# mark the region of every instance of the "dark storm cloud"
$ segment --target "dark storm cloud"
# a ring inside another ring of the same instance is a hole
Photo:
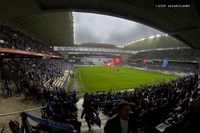
[[[123,19],[103,15],[84,13],[74,13],[74,17],[75,25],[74,23],[75,29],[75,42],[78,43],[91,42],[102,43],[106,43],[120,45],[126,44],[132,41],[137,40],[141,38],[151,36],[151,35],[164,34],[161,32],[141,24],[130,21]]]

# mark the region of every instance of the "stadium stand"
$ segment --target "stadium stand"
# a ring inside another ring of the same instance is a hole
[[[47,118],[50,120],[56,121],[61,123],[66,120],[67,124],[71,124],[78,130],[80,130],[80,124],[77,119],[76,112],[77,111],[76,107],[76,103],[78,99],[76,92],[66,92],[64,88],[62,88],[67,80],[69,76],[69,71],[71,70],[71,66],[63,60],[47,60],[36,58],[24,58],[26,59],[21,58],[21,59],[2,59],[3,70],[8,69],[2,74],[3,88],[3,94],[6,89],[9,96],[13,96],[13,92],[9,87],[9,83],[13,81],[17,89],[17,93],[24,93],[26,99],[33,98],[42,102],[42,104],[47,107],[42,109],[42,118]]]
[[[62,85],[60,80],[62,80],[68,76],[63,74],[64,72],[63,68],[61,66],[63,65],[64,68],[64,61],[53,60],[49,61],[41,59],[28,58],[26,59],[15,60],[9,59],[1,61],[3,62],[3,68],[4,70],[8,69],[7,71],[3,71],[2,75],[2,79],[9,80],[14,80],[16,84],[16,86],[20,86],[20,88],[24,91],[26,91],[21,88],[28,89],[27,91],[29,91],[35,88],[31,88],[36,85],[34,84],[39,84],[43,86],[41,83],[43,83],[47,86],[51,85],[56,86],[58,87],[59,85],[52,84],[52,82],[57,82],[61,85]],[[30,87],[24,87],[28,85]],[[12,76],[15,74],[17,76]]]
[[[0,25],[0,47],[3,48],[17,49],[19,50],[30,51],[45,54],[50,54],[55,53],[47,47],[42,43],[38,41],[30,36],[24,34],[19,31],[15,30],[12,29],[6,26],[2,25]]]
[[[131,56],[130,60],[133,59],[131,60],[143,59],[160,60],[166,59],[170,60],[185,61],[196,61],[200,59],[200,57],[199,53],[195,52],[195,50],[191,49],[175,49],[173,50],[153,50],[144,52],[140,52],[136,54]]]
[[[182,127],[188,131],[195,127],[195,131],[199,132],[199,128],[196,126],[190,126],[186,121],[190,119],[187,115],[193,114],[193,111],[199,103],[199,91],[196,87],[198,79],[197,75],[192,75],[194,76],[189,76],[181,78],[177,80],[166,83],[162,83],[157,85],[143,86],[136,88],[135,91],[115,92],[105,92],[87,93],[84,97],[90,100],[94,107],[101,110],[110,117],[114,115],[116,111],[117,106],[120,101],[127,101],[131,103],[132,107],[132,111],[134,114],[137,121],[137,126],[140,132],[151,133],[159,132],[174,133],[174,132],[183,133],[183,130],[179,127]],[[161,126],[160,124],[164,125],[163,123],[168,126]],[[198,116],[197,114],[194,115]]]
[[[185,62],[180,62],[174,61],[176,62],[169,61],[169,64],[165,67],[163,66],[163,62],[162,60],[150,62],[146,63],[148,64],[143,64],[143,60],[138,60],[137,63],[129,64],[133,67],[141,68],[145,69],[154,70],[163,71],[167,71],[169,73],[185,73],[189,74],[190,73],[194,73],[196,71],[196,67],[199,65],[197,63],[187,62],[189,63]]]
[[[162,49],[164,50],[153,50],[141,52],[136,53],[138,54],[132,55],[130,56],[128,60],[130,66],[144,68],[144,69],[159,70],[163,70],[171,72],[183,72],[188,73],[188,72],[192,73],[195,72],[195,71],[198,66],[198,64],[200,57],[199,53],[192,49],[174,49],[168,50]],[[163,67],[163,61],[166,60],[168,61],[168,65],[165,67]]]

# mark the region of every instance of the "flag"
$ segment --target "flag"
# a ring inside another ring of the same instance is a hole
[[[143,59],[143,64],[147,64],[147,59]]]
[[[166,59],[164,59],[163,62],[162,67],[167,67],[169,63],[170,62]]]

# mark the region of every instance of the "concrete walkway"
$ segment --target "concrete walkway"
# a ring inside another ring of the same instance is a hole
[[[77,104],[78,110],[78,120],[82,122],[81,131],[81,133],[102,133],[104,132],[103,129],[105,125],[106,122],[109,118],[106,116],[101,112],[99,112],[99,116],[101,120],[101,125],[100,129],[97,125],[93,125],[91,129],[92,130],[88,130],[88,127],[86,121],[85,123],[85,119],[81,119],[81,114],[83,109],[82,106],[83,102],[83,98],[81,98]]]

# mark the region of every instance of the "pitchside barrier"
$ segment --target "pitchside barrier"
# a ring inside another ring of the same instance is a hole
[[[133,68],[141,70],[151,71],[160,72],[166,74],[174,74],[182,77],[185,76],[189,75],[193,75],[195,73],[186,73],[182,72],[168,71],[163,71],[159,70],[147,69],[136,67],[130,67],[128,68]],[[126,67],[127,67],[127,66],[126,65]]]
[[[21,111],[12,112],[8,113],[4,113],[0,114],[0,117],[2,117],[18,114],[24,114],[22,115],[27,117],[26,118],[28,117],[39,124],[42,124],[48,127],[57,129],[67,131],[68,127],[69,129],[71,125],[69,124],[67,124],[56,122],[46,119],[36,116],[30,113],[28,113],[28,112],[44,108],[47,106],[41,106],[43,107],[38,107],[30,109],[28,109]],[[77,133],[76,129],[74,132],[73,130],[73,133]]]
[[[12,115],[19,114],[23,112],[28,112],[41,109],[47,107],[45,106],[41,106],[43,107],[38,107],[24,110],[20,111],[17,111],[8,113],[4,113],[0,114],[0,117],[3,117]]]
[[[27,118],[29,118],[34,121],[38,123],[39,124],[41,124],[50,128],[57,129],[61,131],[66,131],[72,127],[70,124],[67,124],[56,122],[46,119],[39,117],[27,112],[23,112],[21,115],[23,120],[24,119],[27,123],[29,125],[30,125],[27,120]],[[74,129],[73,133],[77,133],[76,129],[75,131]],[[28,131],[31,129],[27,129]]]

